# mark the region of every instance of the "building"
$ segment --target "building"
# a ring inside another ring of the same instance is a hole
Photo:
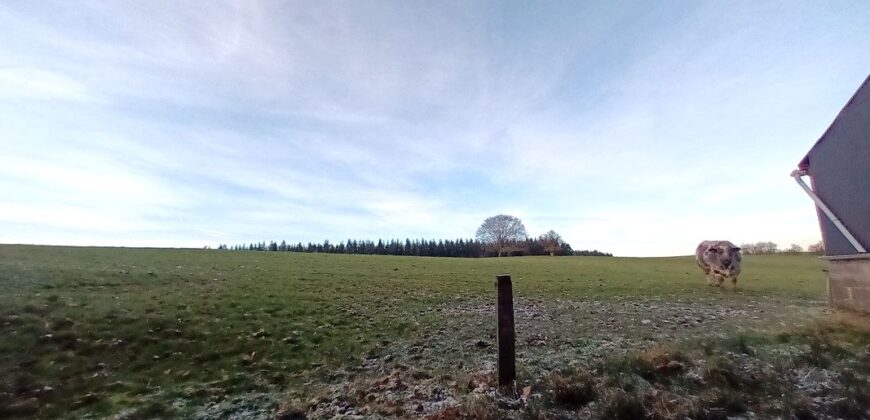
[[[825,259],[829,261],[828,280],[829,301],[832,305],[870,313],[870,255],[866,251],[870,246],[870,76],[858,89],[825,132],[800,162],[792,175],[816,203],[820,227],[825,247]],[[811,190],[803,181],[801,176],[809,175],[812,182]]]

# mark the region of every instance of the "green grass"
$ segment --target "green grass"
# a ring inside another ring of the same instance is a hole
[[[742,415],[751,410],[758,418],[867,418],[870,413],[870,324],[865,316],[845,313],[821,319],[788,333],[774,334],[759,332],[716,338],[697,339],[611,358],[606,365],[591,368],[595,375],[569,370],[549,374],[550,385],[543,391],[551,395],[551,406],[577,410],[573,405],[597,403],[599,407],[584,413],[580,417],[617,418],[723,418]],[[587,389],[584,393],[577,394],[577,389]]]
[[[542,301],[614,301],[656,299],[713,299],[727,305],[770,298],[795,307],[824,300],[825,283],[822,262],[811,256],[746,256],[738,291],[710,289],[691,257],[658,258],[542,257],[467,259],[185,250],[46,247],[7,245],[0,249],[0,378],[0,414],[35,415],[48,418],[135,412],[144,417],[187,415],[207,402],[234,395],[304,389],[318,383],[335,383],[352,377],[352,369],[374,353],[397,343],[410,343],[443,328],[444,318],[431,308],[465,302],[490,302],[494,293],[494,274],[512,274],[515,296]]]

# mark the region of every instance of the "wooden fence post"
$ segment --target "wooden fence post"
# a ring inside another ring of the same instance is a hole
[[[497,333],[498,355],[497,366],[499,387],[512,386],[516,377],[515,354],[515,336],[513,302],[511,277],[508,275],[496,275],[497,297]]]

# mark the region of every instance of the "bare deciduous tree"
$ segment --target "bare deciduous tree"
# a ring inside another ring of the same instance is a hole
[[[807,249],[807,251],[814,254],[823,255],[825,254],[825,249],[824,244],[822,241],[818,241],[817,243],[809,245]]]
[[[740,248],[744,254],[773,254],[779,252],[777,244],[772,242],[758,242],[756,243],[749,243],[741,244]]]
[[[476,232],[476,236],[478,240],[491,246],[497,251],[499,257],[514,244],[518,241],[526,239],[527,233],[525,228],[521,220],[513,216],[500,214],[486,219]]]
[[[803,252],[803,248],[798,244],[791,244],[789,248],[788,248],[786,252],[789,253],[794,254],[798,254]]]
[[[545,250],[552,256],[559,252],[564,241],[563,241],[561,236],[552,229],[539,237],[539,240],[542,244]]]

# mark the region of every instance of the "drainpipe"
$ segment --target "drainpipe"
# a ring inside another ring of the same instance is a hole
[[[801,177],[806,175],[806,170],[796,170],[791,173],[791,175],[796,181],[806,192],[827,217],[852,245],[858,253],[867,253],[865,249],[857,240],[840,221],[839,219],[831,210],[811,189],[802,179]]]

